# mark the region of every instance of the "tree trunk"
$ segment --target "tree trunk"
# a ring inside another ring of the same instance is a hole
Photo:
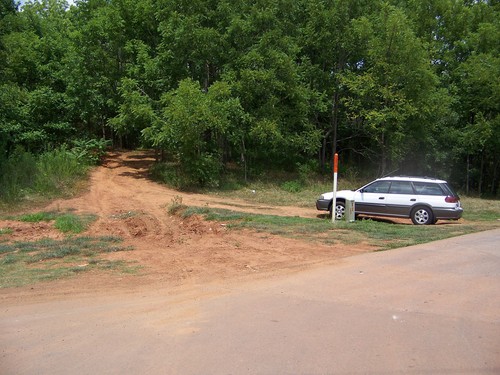
[[[466,167],[466,195],[469,195],[470,177],[470,154],[467,154]]]
[[[323,171],[326,165],[326,160],[327,146],[327,142],[330,135],[332,131],[332,129],[330,129],[324,136],[323,138],[321,152],[321,158],[320,163],[321,161],[321,171]]]
[[[478,193],[480,197],[482,194],[483,177],[484,173],[484,150],[481,154],[481,158],[480,169],[478,187]]]
[[[386,133],[382,132],[381,139],[381,157],[380,172],[380,176],[385,176],[387,168],[387,152],[385,138],[385,134]]]
[[[246,184],[247,182],[247,166],[246,155],[246,151],[244,137],[242,137],[241,150],[241,162],[243,163],[244,171],[244,180]]]
[[[498,171],[500,163],[499,163],[497,158],[495,155],[494,161],[493,174],[491,188],[491,194],[492,196],[496,196],[497,192],[497,185]]]
[[[338,134],[337,136],[338,124],[338,111],[339,99],[339,95],[338,91],[335,91],[333,98],[332,109],[332,114],[331,129],[333,133],[332,142],[332,158],[337,152],[337,140]]]

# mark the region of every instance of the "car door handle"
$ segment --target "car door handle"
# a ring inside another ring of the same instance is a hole
[[[409,200],[412,202],[415,202],[417,200],[414,198]]]
[[[377,199],[382,200],[386,199],[384,198],[386,197],[380,197]]]

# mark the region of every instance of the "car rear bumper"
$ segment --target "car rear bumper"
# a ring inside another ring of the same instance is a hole
[[[458,207],[454,208],[434,208],[433,211],[436,219],[444,219],[457,220],[461,218],[463,213],[463,208],[461,207]]]

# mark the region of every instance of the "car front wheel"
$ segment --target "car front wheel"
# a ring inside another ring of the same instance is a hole
[[[340,220],[344,218],[345,212],[345,205],[343,202],[339,201],[338,200],[335,207],[335,211],[336,217],[335,215],[335,220]],[[332,214],[332,208],[330,205],[330,218]]]
[[[411,218],[412,222],[416,225],[425,225],[434,224],[435,222],[433,214],[431,209],[426,207],[418,207],[413,210],[411,214]]]

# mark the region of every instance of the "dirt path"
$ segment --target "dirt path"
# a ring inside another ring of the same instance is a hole
[[[109,155],[104,164],[93,171],[88,192],[76,198],[54,201],[45,210],[73,210],[77,213],[90,213],[98,216],[98,220],[87,231],[86,235],[117,235],[125,239],[125,246],[131,245],[135,250],[109,254],[109,259],[121,259],[138,264],[142,268],[138,275],[121,275],[109,273],[85,273],[70,279],[38,284],[27,288],[3,289],[2,299],[32,297],[48,298],[71,294],[113,293],[118,290],[131,291],[145,288],[175,288],[212,282],[260,279],[298,271],[336,261],[341,258],[358,253],[373,250],[366,246],[350,247],[342,245],[328,246],[249,231],[228,230],[222,223],[206,222],[196,217],[185,220],[168,214],[168,207],[176,197],[182,197],[182,203],[191,206],[203,206],[233,209],[240,211],[290,216],[317,217],[317,210],[294,207],[274,207],[250,204],[244,201],[228,200],[206,195],[182,193],[150,181],[147,177],[148,166],[155,160],[150,152],[114,152]],[[13,240],[30,240],[47,237],[58,238],[63,236],[45,223],[31,224],[0,221],[0,227],[14,227]]]

